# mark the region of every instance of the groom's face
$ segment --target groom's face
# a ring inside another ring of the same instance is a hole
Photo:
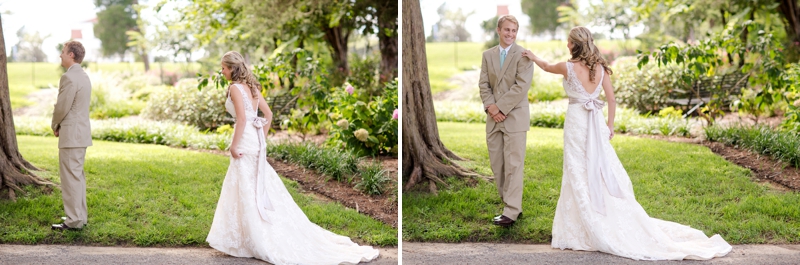
[[[516,38],[518,28],[516,24],[510,21],[504,21],[500,28],[497,29],[497,32],[500,38],[500,43],[501,41],[502,46],[507,47],[512,44],[513,44]]]

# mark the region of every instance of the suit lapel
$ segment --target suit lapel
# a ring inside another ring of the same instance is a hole
[[[505,74],[511,63],[515,58],[517,54],[517,48],[515,43],[509,50],[507,54],[502,68],[498,67],[499,73],[497,76],[498,77],[497,79],[494,87],[500,86],[499,85],[500,81],[504,78]],[[497,63],[499,66],[499,48],[498,48],[497,57]],[[496,47],[501,47],[499,45]]]
[[[491,60],[492,66],[492,70],[497,78],[499,79],[500,78],[499,74],[501,70],[501,67],[499,61],[499,52],[500,46],[498,45],[492,50],[490,58]]]

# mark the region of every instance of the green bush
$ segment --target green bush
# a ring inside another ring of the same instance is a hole
[[[660,117],[640,114],[635,110],[618,107],[615,113],[615,131],[625,133],[659,135],[669,135],[690,136],[691,128],[699,122],[695,119],[683,119],[679,116],[675,116],[674,113],[666,112],[664,117]],[[435,101],[435,106],[437,121],[446,121],[476,123],[485,123],[486,117],[480,102],[445,102]],[[534,103],[530,105],[531,121],[531,127],[563,128],[568,104],[558,105],[547,102],[542,103]],[[606,107],[603,112],[608,112]]]
[[[529,102],[552,101],[567,97],[563,87],[562,83],[554,81],[550,82],[534,82],[531,88],[530,88],[528,97]]]
[[[330,95],[333,107],[330,111],[330,117],[335,123],[328,139],[329,144],[348,148],[353,150],[360,156],[387,154],[396,154],[398,150],[397,146],[398,140],[398,121],[397,112],[398,104],[397,79],[386,83],[381,96],[371,98],[363,95],[363,89],[357,89],[348,85]]]
[[[146,105],[146,103],[135,99],[128,101],[117,101],[111,102],[95,108],[91,110],[90,114],[90,118],[95,119],[101,119],[118,118],[135,115],[139,115]]]
[[[193,79],[182,79],[177,83],[175,87],[166,86],[163,90],[154,91],[150,96],[146,106],[141,114],[146,118],[161,121],[174,121],[198,127],[202,130],[213,129],[226,124],[231,124],[233,121],[227,113],[224,106],[226,99],[226,88],[220,89],[215,89],[212,85],[199,90],[197,88],[198,82]]]
[[[644,113],[651,112],[655,112],[667,106],[669,96],[673,91],[677,92],[690,91],[690,89],[685,82],[681,80],[680,69],[675,64],[660,68],[655,64],[647,64],[642,66],[641,71],[637,66],[638,60],[634,57],[620,57],[615,61],[613,66],[614,72],[613,84],[616,101],[627,108],[632,108]]]
[[[373,163],[366,166],[362,167],[360,171],[360,175],[361,181],[356,184],[355,188],[362,191],[364,193],[370,195],[379,195],[385,192],[385,183],[390,180],[386,175],[387,171],[383,169],[381,163]]]
[[[774,158],[788,163],[795,167],[800,167],[800,134],[795,132],[773,129],[767,126],[745,126],[737,125],[724,127],[716,125],[706,128],[706,135],[708,140],[746,148],[761,154],[770,156]]]
[[[374,52],[368,55],[364,58],[355,54],[351,55],[349,60],[350,68],[350,76],[348,76],[346,82],[354,87],[363,88],[368,96],[379,96],[381,92],[380,89],[382,88],[379,84],[379,73],[381,57],[379,53]]]
[[[267,146],[267,155],[275,159],[288,161],[299,164],[307,168],[317,170],[318,172],[331,177],[336,180],[342,182],[350,182],[353,176],[358,170],[358,159],[351,151],[332,148],[323,148],[307,142],[305,143],[269,143]]]
[[[196,127],[169,122],[164,122],[144,120],[138,121],[122,121],[115,119],[91,121],[93,139],[119,142],[153,144],[200,149],[219,150],[227,150],[230,144],[230,134],[203,133],[198,131]],[[15,118],[16,134],[25,135],[53,136],[49,118],[21,116]]]

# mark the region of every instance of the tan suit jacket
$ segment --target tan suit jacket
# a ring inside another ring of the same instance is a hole
[[[480,94],[485,109],[494,103],[507,118],[503,121],[506,131],[511,132],[529,131],[530,125],[530,112],[528,98],[528,92],[530,88],[533,72],[533,62],[520,54],[525,50],[520,46],[514,43],[507,54],[502,69],[500,65],[500,49],[499,45],[484,51],[482,58],[482,64],[479,82]],[[497,123],[487,114],[486,127],[486,132],[490,133]]]
[[[89,115],[89,108],[91,100],[91,83],[89,77],[79,65],[73,65],[61,76],[57,102],[55,105],[51,126],[53,130],[59,132],[59,148],[66,148],[87,147],[92,145],[91,131]]]

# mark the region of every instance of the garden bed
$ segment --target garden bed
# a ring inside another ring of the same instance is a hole
[[[739,149],[722,143],[703,140],[695,138],[689,138],[673,136],[667,137],[659,135],[634,135],[638,137],[656,139],[672,142],[690,143],[708,147],[711,151],[720,156],[733,163],[750,170],[753,174],[756,181],[769,183],[773,189],[784,191],[800,191],[800,169],[792,166],[787,163],[751,151]]]

